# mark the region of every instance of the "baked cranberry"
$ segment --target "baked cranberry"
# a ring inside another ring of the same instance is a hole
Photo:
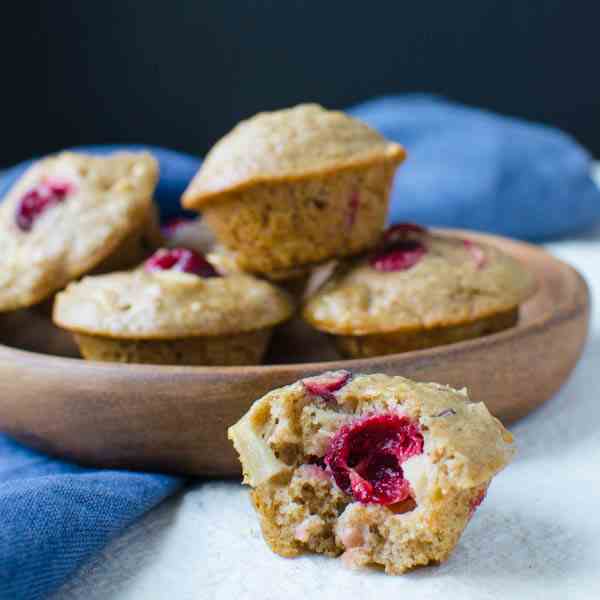
[[[486,496],[486,490],[483,490],[470,502],[469,507],[469,517],[472,517],[477,508],[481,505],[484,500]]]
[[[463,244],[465,248],[470,254],[475,262],[476,267],[479,269],[485,265],[486,261],[486,257],[484,252],[481,247],[470,240],[464,239]]]
[[[215,277],[219,277],[220,275],[213,266],[199,253],[189,249],[181,248],[174,248],[172,249],[161,249],[155,252],[145,263],[145,270],[149,272],[168,270],[183,272],[197,275],[206,278]]]
[[[318,376],[303,379],[302,382],[309,393],[320,397],[325,400],[330,401],[335,400],[334,392],[338,391],[347,384],[351,377],[351,372],[344,370],[328,372]]]
[[[15,216],[15,220],[18,227],[23,231],[30,231],[33,226],[36,219],[44,212],[48,209],[64,201],[73,188],[71,183],[63,180],[47,178],[35,187],[26,192],[18,204]]]
[[[391,248],[385,248],[379,251],[369,260],[372,267],[381,272],[388,272],[408,270],[420,261],[427,251],[424,245],[420,242],[416,240],[401,240],[394,243]]]
[[[404,477],[401,464],[412,456],[423,453],[423,438],[419,426],[407,417],[394,413],[384,413],[366,416],[341,428],[333,437],[325,457],[325,462],[331,472],[338,487],[345,493],[362,503],[373,503],[385,505],[397,504],[410,497],[411,493],[409,482]]]
[[[389,228],[384,232],[380,246],[371,257],[370,263],[372,267],[379,271],[386,272],[400,271],[409,269],[418,263],[427,251],[425,245],[419,240],[414,238],[415,234],[420,235],[427,233],[426,229],[418,225],[410,223],[400,223]]]

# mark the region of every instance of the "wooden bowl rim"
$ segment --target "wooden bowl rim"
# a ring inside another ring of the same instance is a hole
[[[444,355],[450,352],[454,354],[471,351],[476,348],[483,350],[488,346],[502,344],[528,335],[551,324],[557,324],[587,310],[589,295],[587,283],[580,273],[567,263],[553,256],[540,247],[514,239],[467,230],[431,228],[431,230],[458,237],[467,237],[501,247],[505,252],[512,254],[505,246],[513,246],[535,255],[561,272],[564,277],[570,277],[576,280],[577,302],[561,301],[553,310],[503,331],[482,337],[427,349],[368,358],[313,362],[300,362],[280,364],[267,364],[248,366],[219,366],[153,365],[126,363],[88,361],[79,358],[64,357],[18,349],[4,344],[0,344],[0,359],[23,364],[25,360],[29,366],[53,366],[59,369],[73,369],[99,372],[116,369],[120,374],[166,376],[177,374],[213,375],[218,374],[235,377],[273,373],[297,373],[297,380],[309,371],[314,372],[347,368],[358,371],[362,368],[372,369],[391,360],[414,362],[420,358],[427,360]],[[527,302],[532,300],[544,290],[541,285]]]

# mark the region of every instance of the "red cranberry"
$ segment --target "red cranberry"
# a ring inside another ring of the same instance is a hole
[[[202,255],[192,250],[183,248],[174,248],[172,249],[161,249],[155,252],[145,263],[145,270],[151,272],[167,270],[171,270],[193,274],[206,278],[221,276],[211,264]]]
[[[402,240],[394,243],[391,248],[385,248],[379,251],[369,260],[372,267],[379,271],[386,272],[401,271],[409,269],[418,263],[427,251],[424,245],[420,242],[416,240]]]
[[[333,437],[325,457],[325,462],[332,473],[336,483],[342,491],[362,503],[373,503],[385,505],[395,504],[409,498],[411,493],[409,482],[404,477],[401,464],[412,456],[423,453],[423,438],[419,426],[407,417],[394,413],[385,413],[367,416],[341,428]]]
[[[481,247],[470,240],[463,240],[463,244],[466,250],[470,253],[472,257],[475,262],[476,267],[479,269],[485,265],[486,261],[486,257],[484,252]]]
[[[419,225],[411,223],[399,223],[388,228],[383,235],[383,245],[388,246],[392,245],[399,241],[406,239],[407,235],[411,233],[416,234],[427,234],[427,229]]]
[[[164,237],[168,238],[174,235],[179,227],[187,225],[194,222],[194,219],[190,219],[182,217],[176,217],[169,220],[161,226],[161,231]]]
[[[486,490],[482,490],[473,500],[470,501],[469,508],[469,518],[472,517],[477,508],[481,505],[484,500],[486,496]]]
[[[303,379],[302,382],[308,392],[325,400],[330,401],[335,400],[334,393],[339,390],[347,384],[351,377],[351,372],[344,370],[328,372],[318,376]]]
[[[73,188],[71,183],[61,180],[48,178],[27,192],[21,199],[17,207],[15,218],[17,226],[23,231],[30,231],[37,217],[50,208],[64,201]]]

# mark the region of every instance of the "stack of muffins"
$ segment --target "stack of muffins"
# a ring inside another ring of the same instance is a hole
[[[172,224],[160,234],[152,197],[158,177],[157,162],[148,154],[118,153],[104,158],[65,153],[37,162],[13,188],[0,207],[0,312],[32,306],[54,297],[53,322],[74,334],[85,359],[163,364],[227,365],[256,364],[263,359],[273,328],[293,317],[299,305],[292,297],[305,295],[299,312],[310,326],[333,336],[341,353],[351,357],[371,356],[435,346],[494,332],[516,323],[519,305],[532,291],[531,277],[518,263],[495,249],[470,240],[431,233],[415,225],[398,225],[384,232],[391,186],[396,169],[406,156],[404,150],[354,118],[313,105],[301,105],[291,109],[260,114],[240,124],[214,146],[182,197],[182,207],[202,212],[203,227]],[[315,290],[308,280],[320,264],[337,260],[332,276]],[[198,250],[207,250],[213,235],[217,244],[205,255]]]

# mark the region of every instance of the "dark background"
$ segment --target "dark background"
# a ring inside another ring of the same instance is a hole
[[[598,69],[600,18],[600,2],[590,0],[450,1],[274,1],[110,0],[16,2],[4,1],[0,14],[0,59],[2,66],[0,97],[0,166],[76,144],[111,142],[152,143],[201,154],[240,119],[259,111],[313,99],[329,107],[345,107],[378,94],[429,90],[472,104],[560,126],[600,157],[600,75]]]

